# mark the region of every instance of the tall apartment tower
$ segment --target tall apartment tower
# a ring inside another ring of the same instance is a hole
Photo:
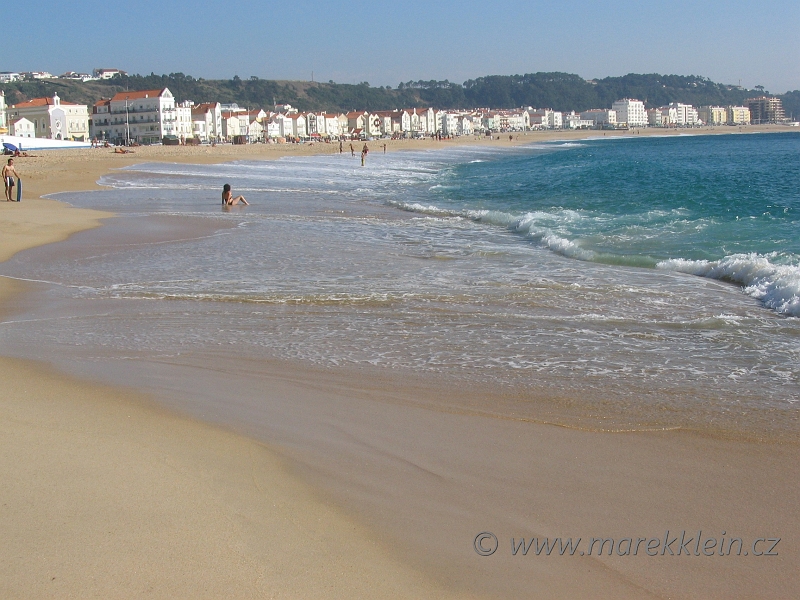
[[[748,99],[746,102],[750,112],[750,120],[752,124],[758,124],[777,123],[782,122],[785,118],[785,112],[782,105],[782,101],[779,98],[762,96],[762,97]]]

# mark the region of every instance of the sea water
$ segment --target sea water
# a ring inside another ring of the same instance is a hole
[[[635,423],[694,426],[746,420],[779,427],[795,421],[800,380],[800,134],[672,136],[537,143],[514,148],[466,147],[370,154],[364,167],[347,153],[324,155],[210,165],[144,164],[112,172],[99,182],[111,190],[57,197],[78,206],[109,210],[120,216],[103,226],[126,231],[115,240],[94,231],[77,236],[69,251],[40,250],[23,253],[0,268],[1,274],[46,283],[39,295],[58,305],[6,320],[1,330],[3,350],[31,357],[108,365],[187,356],[287,359],[333,369],[355,366],[421,374],[539,397],[567,397],[576,411],[608,411]],[[155,226],[196,223],[196,232],[151,239],[144,234]],[[220,207],[222,184],[247,197],[251,206]]]

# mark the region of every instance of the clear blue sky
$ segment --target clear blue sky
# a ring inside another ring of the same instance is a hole
[[[140,74],[179,72],[208,79],[257,76],[270,79],[310,79],[313,70],[315,80],[397,86],[400,81],[442,79],[459,82],[485,75],[561,71],[591,78],[637,73],[701,75],[723,83],[764,86],[774,94],[800,88],[800,5],[799,0],[672,2],[637,2],[628,0],[523,2],[519,0],[395,2],[323,2],[308,0],[280,3],[251,0],[208,1],[164,0],[85,0],[73,3],[25,0],[4,3],[4,27],[0,71],[90,72],[94,67],[117,68]]]

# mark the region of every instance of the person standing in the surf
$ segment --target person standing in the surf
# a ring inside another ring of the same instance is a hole
[[[13,158],[9,158],[7,164],[2,169],[2,176],[4,181],[5,189],[6,201],[10,202],[15,201],[12,197],[13,189],[15,185],[15,178],[19,179],[19,176],[15,169]]]

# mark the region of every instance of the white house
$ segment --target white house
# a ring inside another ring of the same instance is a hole
[[[222,112],[220,103],[216,102],[208,102],[192,106],[192,125],[193,135],[205,141],[219,141],[223,138],[222,127]]]
[[[35,138],[35,131],[33,122],[23,117],[22,117],[12,122],[9,131],[9,135],[18,137],[31,138]]]
[[[232,141],[233,137],[241,135],[239,113],[235,112],[223,111],[221,115],[222,123],[222,138],[228,141]]]
[[[88,106],[62,101],[56,93],[52,98],[36,98],[29,101],[12,106],[8,113],[9,120],[15,121],[23,117],[32,122],[34,126],[35,137],[61,140],[84,141],[88,140],[90,134],[89,127]]]
[[[380,137],[382,133],[382,128],[384,125],[383,119],[380,114],[370,113],[366,115],[366,126],[365,130],[368,137]]]
[[[647,114],[644,107],[644,103],[636,99],[632,99],[624,98],[613,103],[612,108],[616,113],[618,123],[625,123],[630,127],[645,127],[648,123]]]
[[[323,113],[319,116],[324,120],[324,127],[326,134],[331,137],[339,137],[341,134],[341,130],[339,118],[339,115],[331,113]]]
[[[308,137],[308,134],[306,126],[306,119],[304,115],[299,113],[296,113],[288,115],[292,126],[292,131],[291,135],[296,138],[303,139]]]
[[[271,139],[275,139],[281,137],[281,129],[280,124],[273,116],[266,121],[265,128],[265,141],[269,141]]]

